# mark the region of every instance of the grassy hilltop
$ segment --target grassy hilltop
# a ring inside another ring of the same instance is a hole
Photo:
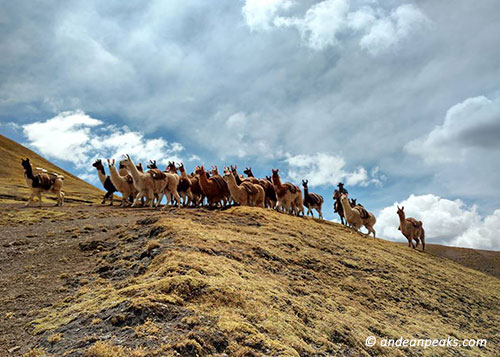
[[[77,356],[85,351],[94,356],[157,355],[246,355],[409,355],[456,354],[494,355],[498,350],[500,280],[496,278],[461,266],[451,261],[407,248],[395,243],[365,238],[337,224],[293,217],[260,209],[238,207],[225,211],[173,210],[167,214],[150,213],[128,226],[119,228],[104,239],[80,244],[81,248],[95,254],[97,265],[88,278],[77,280],[78,288],[73,295],[45,309],[29,323],[30,331],[39,336],[38,345],[57,356],[72,350]],[[365,338],[371,335],[379,337],[458,338],[487,338],[487,348],[470,350],[438,349],[425,350],[364,347]]]

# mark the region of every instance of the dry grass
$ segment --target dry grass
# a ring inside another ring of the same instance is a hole
[[[84,202],[98,202],[102,199],[103,193],[95,187],[83,181],[70,173],[65,171],[54,165],[37,154],[21,145],[1,135],[0,136],[0,196],[10,201],[25,200],[29,197],[29,192],[25,182],[21,165],[21,159],[29,157],[34,167],[42,167],[49,171],[57,172],[65,176],[63,190],[68,201],[74,200]],[[55,196],[48,194],[43,195],[44,203],[55,202]],[[7,202],[5,199],[1,202]]]
[[[264,354],[290,356],[319,354],[344,355],[382,354],[387,355],[411,355],[454,354],[453,349],[392,349],[363,346],[367,336],[398,338],[487,338],[487,348],[459,351],[466,354],[493,355],[498,345],[500,280],[459,265],[451,261],[385,241],[362,237],[337,224],[309,219],[303,219],[247,207],[237,207],[224,212],[215,212],[183,210],[174,216],[165,216],[153,225],[164,231],[154,238],[165,250],[152,260],[143,274],[112,283],[102,279],[84,286],[71,301],[63,302],[46,310],[44,316],[32,322],[35,334],[55,330],[64,326],[77,316],[85,316],[91,319],[124,303],[134,307],[134,311],[162,311],[166,309],[183,311],[184,317],[174,324],[154,312],[145,323],[132,326],[139,336],[155,336],[160,330],[170,345],[151,347],[148,353],[212,354],[218,352],[234,355]],[[91,356],[121,356],[123,348],[98,343],[89,352]],[[127,317],[117,321],[115,316],[115,324],[127,324]],[[105,348],[116,354],[97,354]],[[116,239],[123,244],[129,244],[124,236]]]

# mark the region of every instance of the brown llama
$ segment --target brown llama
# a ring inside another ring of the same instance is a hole
[[[302,184],[304,189],[304,198],[303,202],[305,207],[307,207],[307,215],[311,214],[312,217],[314,217],[312,209],[313,210],[314,209],[318,212],[320,220],[321,219],[323,218],[322,213],[322,205],[324,201],[323,197],[321,195],[314,193],[309,193],[308,188],[308,180],[302,180]]]
[[[204,166],[198,167],[195,168],[195,172],[199,177],[199,182],[201,189],[203,193],[207,198],[209,206],[216,207],[219,203],[227,198],[229,194],[229,190],[226,183],[222,177],[218,175],[208,178]]]
[[[288,182],[282,184],[280,178],[279,173],[279,169],[272,169],[272,180],[278,200],[277,207],[279,211],[285,212],[299,216],[300,214],[304,215],[304,211],[302,193],[299,187]]]
[[[399,229],[400,229],[403,235],[407,238],[408,242],[408,246],[414,248],[418,247],[419,241],[423,242],[422,243],[422,251],[426,250],[425,249],[425,234],[422,221],[419,221],[411,217],[405,218],[404,206],[401,207],[397,206],[397,213],[399,217],[400,223]],[[416,244],[413,243],[415,240]]]
[[[257,183],[263,187],[265,192],[265,206],[268,208],[275,208],[277,200],[276,193],[272,182],[267,179],[261,179],[255,178],[251,168],[247,167],[243,172],[248,176],[243,181],[247,180],[253,183]]]
[[[223,177],[227,184],[232,197],[234,201],[244,206],[260,207],[264,208],[265,197],[265,193],[263,187],[258,184],[254,184],[248,181],[245,181],[238,185],[234,176],[230,169],[226,167],[224,171],[225,175]]]

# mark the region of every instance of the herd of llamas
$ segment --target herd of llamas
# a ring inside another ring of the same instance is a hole
[[[120,207],[134,207],[138,206],[159,207],[165,195],[166,202],[162,210],[172,205],[178,207],[185,206],[198,207],[204,205],[213,208],[237,205],[266,208],[298,216],[305,216],[304,207],[308,208],[306,214],[314,217],[313,210],[317,211],[321,220],[324,200],[321,195],[309,192],[307,179],[302,181],[303,191],[295,184],[281,181],[278,169],[272,171],[272,175],[262,179],[254,177],[251,168],[246,168],[243,175],[238,174],[236,166],[225,167],[222,177],[215,165],[209,172],[202,166],[197,166],[192,174],[187,174],[183,164],[176,165],[170,161],[164,172],[158,168],[155,161],[150,161],[145,172],[141,163],[136,165],[129,155],[125,155],[116,168],[115,160],[107,160],[109,175],[107,175],[102,160],[96,160],[93,165],[106,192],[102,201],[103,205],[108,199],[113,206],[114,193],[119,192],[122,197]],[[59,174],[49,172],[41,168],[33,168],[28,158],[22,160],[25,180],[32,193],[25,206],[30,205],[37,196],[40,208],[42,204],[41,192],[51,192],[57,196],[57,206],[62,206],[64,199],[63,187],[64,177]],[[341,222],[357,231],[363,226],[375,237],[376,232],[373,227],[377,221],[374,214],[368,211],[354,199],[349,199],[344,188],[340,185],[333,195],[335,212],[339,214]],[[396,207],[400,222],[399,229],[406,238],[410,247],[415,248],[422,242],[422,250],[425,250],[425,236],[422,222],[410,217],[406,219],[404,207]]]

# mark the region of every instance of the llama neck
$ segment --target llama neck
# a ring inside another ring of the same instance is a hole
[[[308,189],[306,186],[304,189],[304,196],[308,196],[309,194],[308,193]]]
[[[99,168],[97,168],[98,175],[99,179],[104,186],[104,184],[106,179],[106,175],[103,167]]]
[[[347,197],[340,199],[345,213],[348,214],[348,213],[352,213],[353,211],[352,207],[351,207],[347,198]]]
[[[280,181],[280,177],[278,176],[273,176],[273,182],[275,186],[279,189],[283,188],[282,187],[282,185]]]
[[[402,226],[405,222],[406,221],[405,218],[405,213],[403,212],[400,214],[398,214],[400,221],[400,225]]]
[[[187,174],[185,170],[181,170],[180,173],[181,171],[181,177],[184,178],[188,178]]]
[[[139,181],[141,177],[140,174],[141,174],[133,162],[132,163],[131,159],[127,165],[127,169],[128,168],[130,173],[134,180],[135,181]]]
[[[33,180],[34,178],[33,172],[32,170],[32,166],[30,165],[26,168],[25,169],[25,174],[27,178]]]
[[[122,180],[122,178],[120,174],[118,172],[115,166],[110,166],[109,168],[110,176],[112,180],[113,181],[118,182],[118,180]]]
[[[208,180],[206,176],[206,174],[203,170],[203,172],[199,174],[199,182],[200,186],[206,190],[206,189],[208,186]]]
[[[225,176],[229,178],[228,179],[226,182],[228,186],[230,192],[233,196],[233,193],[236,193],[239,189],[239,188],[233,175],[232,174],[229,176]]]

